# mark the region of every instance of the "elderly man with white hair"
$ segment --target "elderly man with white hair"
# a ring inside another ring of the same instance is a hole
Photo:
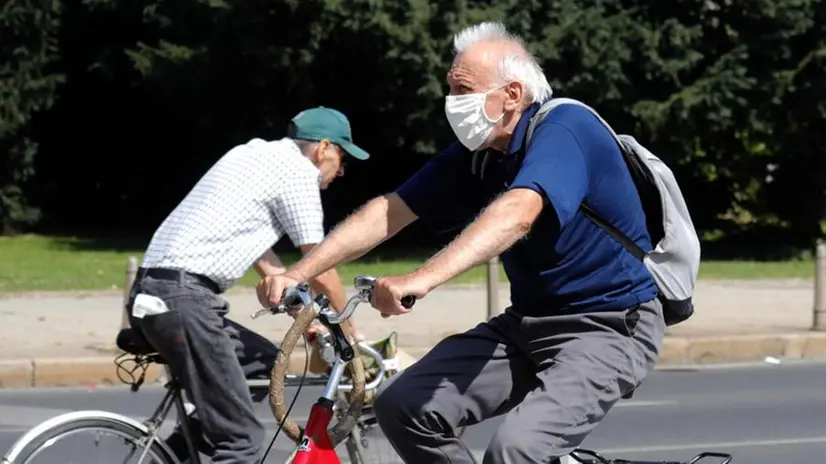
[[[418,219],[440,229],[466,227],[451,244],[410,274],[379,278],[373,304],[386,318],[410,312],[400,302],[408,294],[420,299],[452,278],[500,254],[511,285],[511,306],[503,313],[465,332],[445,338],[420,360],[386,384],[373,403],[380,426],[399,454],[409,463],[475,463],[472,453],[453,433],[458,426],[471,425],[491,417],[507,414],[485,453],[484,464],[556,462],[580,444],[621,397],[633,391],[653,368],[666,331],[656,283],[643,264],[579,210],[585,203],[645,250],[652,249],[641,202],[618,146],[608,129],[585,107],[563,103],[536,124],[530,143],[526,144],[526,130],[541,104],[551,98],[551,89],[540,66],[518,38],[498,23],[481,23],[455,35],[456,56],[447,75],[446,117],[458,139],[394,192],[373,199],[335,229],[318,247],[281,275],[264,277],[258,288],[261,304],[278,303],[285,287],[306,280],[342,262],[356,258]]]

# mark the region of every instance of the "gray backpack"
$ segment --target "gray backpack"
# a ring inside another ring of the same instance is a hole
[[[566,98],[554,98],[542,105],[530,122],[526,137],[526,144],[530,143],[535,126],[556,107],[563,104],[575,104],[586,108],[592,112],[612,134],[618,145],[640,196],[653,249],[647,254],[633,241],[605,220],[584,202],[580,207],[583,213],[621,244],[633,255],[642,261],[654,278],[659,289],[659,300],[663,303],[663,315],[668,326],[687,320],[694,312],[692,297],[700,263],[700,243],[682,194],[671,169],[630,135],[617,135],[613,130],[593,109],[578,101]]]

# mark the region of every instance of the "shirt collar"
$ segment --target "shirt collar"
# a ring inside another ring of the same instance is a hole
[[[310,169],[317,174],[318,183],[321,184],[323,175],[319,168],[309,159],[302,153],[300,148],[296,142],[296,141],[288,137],[286,137],[280,140],[287,144],[300,159],[302,163],[303,163]]]
[[[251,140],[249,144],[262,146],[267,148],[274,153],[283,153],[292,154],[297,163],[312,171],[316,176],[320,186],[323,177],[319,168],[302,153],[297,143],[292,139],[288,137],[284,137],[274,141],[268,141],[258,138]]]
[[[526,109],[521,116],[519,121],[510,139],[507,151],[507,155],[512,155],[519,151],[523,146],[529,124],[531,119],[537,112],[541,105],[538,103],[534,103]]]

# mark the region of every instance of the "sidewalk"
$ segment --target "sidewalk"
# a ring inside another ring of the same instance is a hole
[[[692,319],[670,329],[660,360],[661,365],[751,361],[758,361],[770,356],[781,358],[803,358],[826,357],[826,333],[811,333],[813,294],[812,282],[801,280],[719,281],[701,280],[698,284],[695,301],[696,313]],[[115,353],[114,338],[121,325],[122,294],[111,292],[94,294],[46,294],[0,299],[0,386],[36,386],[117,381],[112,360]],[[418,302],[414,313],[385,320],[368,305],[361,306],[354,317],[362,332],[371,340],[397,331],[400,347],[417,357],[447,335],[470,328],[486,317],[486,292],[484,286],[452,286],[440,289]],[[266,316],[253,321],[248,315],[259,307],[252,290],[236,290],[226,295],[231,305],[230,318],[279,342],[291,322],[289,317]],[[500,307],[505,307],[510,299],[507,286],[500,288]],[[303,361],[290,364],[303,367]]]

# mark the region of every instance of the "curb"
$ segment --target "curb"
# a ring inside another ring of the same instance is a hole
[[[797,332],[770,334],[698,337],[666,336],[656,368],[680,366],[747,363],[764,361],[767,356],[787,361],[826,359],[826,332]],[[124,363],[124,369],[117,369],[113,357],[63,358],[42,358],[0,361],[0,388],[25,388],[112,385],[124,384],[121,378],[127,381],[131,380],[129,372],[135,365],[129,362]],[[290,359],[288,373],[293,374],[302,374],[306,359],[303,347],[297,347]],[[146,371],[145,385],[156,382],[164,375],[163,367],[151,364]],[[431,347],[399,346],[408,354],[418,359]],[[136,377],[141,373],[138,368],[132,375]]]
[[[766,357],[772,357],[782,361],[826,359],[826,332],[797,332],[795,333],[783,333],[752,335],[715,336],[705,337],[667,337],[660,352],[658,366],[676,366],[744,363],[759,361],[764,361]]]

